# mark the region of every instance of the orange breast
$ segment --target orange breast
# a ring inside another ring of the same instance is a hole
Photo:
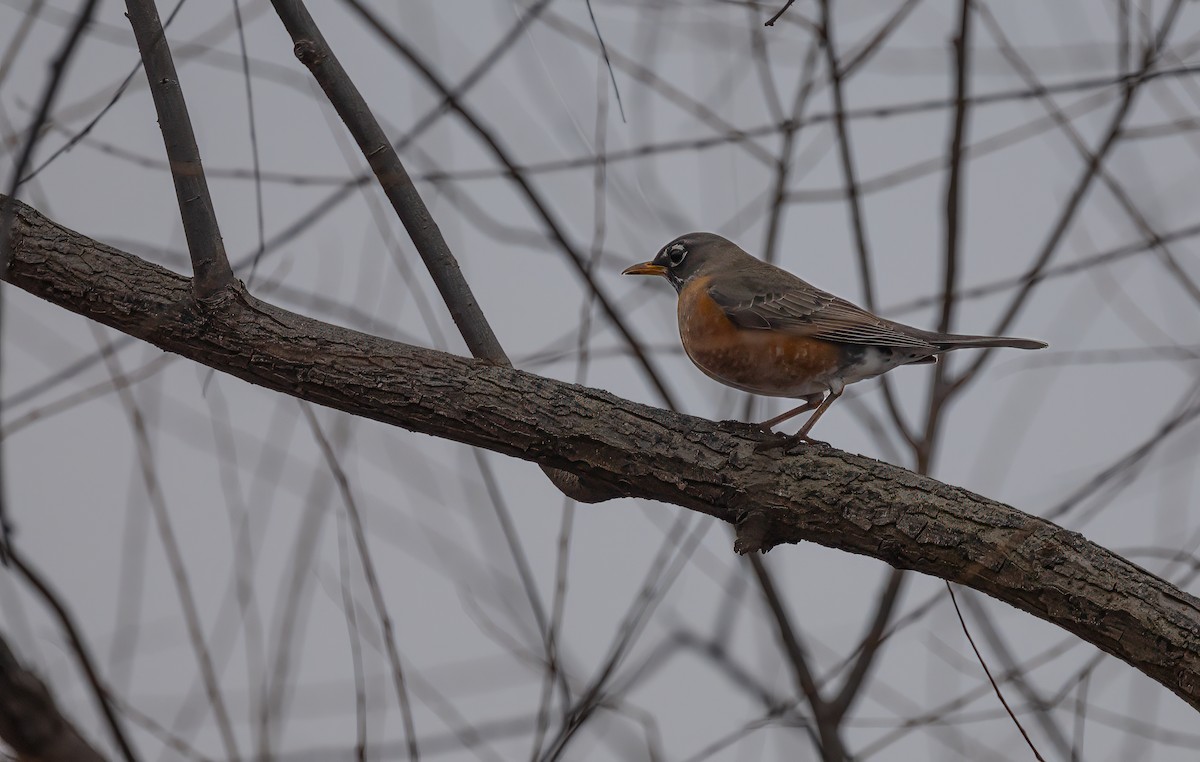
[[[769,396],[798,397],[826,390],[824,380],[837,371],[842,360],[840,348],[836,344],[809,337],[796,336],[772,330],[740,328],[730,321],[722,309],[707,293],[708,278],[697,278],[682,289],[678,301],[678,323],[683,346],[691,360],[705,373],[716,380],[739,389]]]

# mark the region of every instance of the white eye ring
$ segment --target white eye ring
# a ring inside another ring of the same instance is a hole
[[[686,248],[683,244],[677,243],[670,246],[667,250],[667,256],[672,266],[678,266],[682,264],[688,252]]]

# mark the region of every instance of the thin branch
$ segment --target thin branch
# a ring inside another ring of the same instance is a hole
[[[838,57],[833,28],[833,16],[830,0],[820,0],[821,18],[820,32],[823,39],[830,82],[833,105],[833,120],[838,146],[842,172],[863,293],[864,304],[870,311],[875,309],[873,270],[863,214],[849,130],[847,123],[843,83],[845,72]],[[884,400],[897,430],[906,441],[915,446],[916,440],[902,414],[893,394],[890,381],[883,377],[881,384]]]
[[[736,125],[704,101],[693,96],[664,76],[659,74],[653,67],[642,64],[637,57],[623,55],[619,50],[609,49],[608,59],[615,69],[620,69],[653,91],[665,102],[680,108],[716,133],[733,135],[740,132]],[[565,17],[548,10],[540,17],[542,25],[579,44],[598,50],[599,46],[595,34]],[[751,157],[767,167],[773,162],[772,154],[751,140],[739,140],[735,143]],[[768,134],[778,131],[778,125],[773,122],[761,128]],[[615,152],[609,156],[616,156],[620,152]]]
[[[361,635],[357,618],[357,611],[351,585],[350,553],[347,545],[345,523],[343,515],[339,515],[337,525],[337,541],[339,562],[340,594],[347,630],[354,682],[356,726],[355,758],[360,762],[365,762],[367,753],[367,707],[362,652]]]
[[[128,762],[135,762],[139,758],[129,740],[96,667],[94,658],[71,614],[58,592],[14,549],[10,549],[10,558],[13,567],[39,595],[47,606],[52,610],[69,642],[70,648],[85,676],[92,695],[101,711],[114,743],[122,756]],[[5,734],[6,741],[12,740]]]
[[[921,0],[905,0],[904,4],[883,23],[875,33],[864,43],[843,63],[842,74],[844,78],[863,65],[875,54],[907,18]]]
[[[775,25],[775,24],[794,3],[796,0],[787,0],[783,7],[764,22],[764,26],[770,27]]]
[[[1015,657],[1009,649],[999,630],[983,605],[974,595],[964,595],[963,604],[972,615],[991,651],[996,654],[1005,672],[1012,675],[1012,681],[1018,692],[1022,694],[1033,710],[1035,719],[1061,758],[1069,757],[1071,744],[1067,739],[1066,734],[1058,724],[1051,704],[1039,694],[1024,671],[1019,668]]]
[[[968,98],[971,58],[971,43],[970,39],[972,0],[960,0],[958,29],[953,39],[955,100],[950,142],[947,151],[947,173],[945,191],[945,243],[943,259],[943,285],[938,331],[948,333],[952,329],[955,310],[963,220],[965,162],[964,158],[969,111]],[[947,378],[949,362],[941,361],[934,366],[923,433],[915,448],[918,472],[929,473],[934,461],[948,384]]]
[[[830,0],[821,0],[821,30],[830,80],[833,105],[833,118],[847,201],[862,285],[864,305],[871,310],[875,309],[873,269],[859,195],[857,175],[847,122],[843,82],[845,74],[841,68],[834,37],[833,20]]]
[[[1090,153],[1090,158],[1034,260],[1023,276],[1023,284],[993,328],[992,333],[1003,335],[1015,320],[1042,279],[1043,271],[1051,262],[1082,204],[1109,155],[1118,142],[1137,95],[1146,81],[1145,77],[1156,60],[1157,49],[1149,46],[1143,56],[1140,71],[1125,78],[1123,97],[1110,120],[1097,148]],[[979,371],[991,356],[991,350],[985,349],[978,353],[972,364],[950,383],[946,392],[947,398],[971,380]],[[1164,16],[1157,39],[1164,39],[1174,23],[1180,0],[1175,0]]]
[[[591,0],[585,0],[586,5],[591,22],[593,26],[603,59],[607,67],[618,108],[623,123],[627,121],[620,92],[605,43],[595,16]]]
[[[83,37],[83,33],[90,22],[97,4],[96,0],[87,0],[80,10],[58,54],[51,63],[49,80],[42,92],[41,98],[16,162],[4,198],[0,200],[0,280],[5,277],[10,257],[11,230],[13,223],[14,205],[25,169],[30,163],[53,104],[62,86],[68,66]],[[8,565],[8,548],[13,537],[7,498],[8,486],[4,466],[4,450],[0,440],[0,564]],[[0,334],[2,334],[4,305],[0,294]],[[3,367],[3,353],[0,345],[0,371]]]
[[[761,557],[756,552],[748,556],[748,561],[760,585],[766,603],[776,625],[777,635],[788,664],[792,671],[799,693],[807,700],[813,713],[819,739],[821,757],[828,762],[843,762],[847,757],[844,743],[841,738],[839,719],[821,695],[808,664],[808,657],[800,642],[794,626]]]
[[[508,171],[508,175],[525,197],[535,213],[541,218],[549,234],[567,256],[568,260],[620,335],[630,346],[648,382],[654,387],[665,404],[672,409],[678,409],[673,395],[608,295],[588,270],[586,260],[570,241],[563,227],[550,211],[547,203],[517,168],[515,163],[499,140],[461,100],[454,97],[448,86],[414,49],[395,34],[369,9],[358,0],[342,0],[345,4],[360,15],[371,29],[412,65],[433,88],[447,99],[453,108]],[[271,0],[277,5],[286,0]]]
[[[152,511],[162,547],[179,600],[189,641],[195,655],[203,687],[228,758],[237,762],[240,758],[228,710],[221,692],[219,680],[210,650],[204,636],[198,607],[178,539],[170,519],[166,497],[159,476],[156,459],[143,413],[127,384],[120,382],[123,372],[114,352],[106,355],[106,364],[121,403],[125,410],[137,450],[139,470]],[[90,325],[97,335],[102,329],[97,325]]]
[[[1099,171],[1099,176],[1107,188],[1150,245],[1159,251],[1165,266],[1173,276],[1172,281],[1179,284],[1196,303],[1200,305],[1200,288],[1179,264],[1177,258],[1130,196],[1108,169],[1102,166]],[[999,23],[985,6],[981,5],[980,15],[995,40],[1002,54],[1032,90],[1041,91],[1041,84],[1032,68],[1028,65],[1008,39]],[[1039,99],[1047,111],[1085,161],[1092,157],[1083,138],[1071,123],[1062,113],[1049,95],[1043,94]],[[1128,132],[1122,137],[1128,138]]]
[[[1112,263],[1153,250],[1155,243],[1142,239],[1089,255],[1058,265],[1044,267],[1039,276],[1039,282],[1044,282]],[[995,280],[959,290],[955,297],[960,301],[978,299],[1022,286],[1028,279],[1024,276],[1015,276]],[[886,314],[901,314],[918,310],[936,304],[941,297],[930,295],[898,304],[886,310]],[[1200,236],[1200,223],[1194,223],[1162,233],[1158,240],[1169,243]]]
[[[967,101],[970,77],[970,60],[971,0],[962,0],[960,7],[959,29],[953,40],[955,59],[955,105],[950,144],[948,148],[949,168],[947,174],[945,197],[946,216],[945,221],[945,244],[942,307],[937,330],[946,333],[951,331],[956,303],[954,296],[957,287],[959,253],[962,236],[961,223],[964,189],[963,177],[965,173],[963,157],[969,110]],[[939,363],[935,386],[939,386],[944,374],[940,370],[944,365]]]
[[[309,69],[350,131],[422,258],[472,355],[496,364],[512,366],[461,272],[459,265],[392,145],[360,93],[330,48],[301,0],[271,0],[277,13],[294,41],[296,55]],[[547,475],[560,490],[578,500],[592,502],[608,496],[568,474],[546,471]],[[458,107],[457,95],[443,84],[441,88],[446,104]],[[635,346],[651,379],[657,381],[657,377],[644,354]],[[478,69],[460,85],[460,90],[468,86],[483,71]],[[671,400],[666,388],[657,382],[666,399]]]
[[[1041,762],[1045,761],[1028,734],[1006,701],[998,685],[975,643],[967,627],[956,598],[952,585],[947,581],[946,586],[962,629],[978,661],[982,667],[996,695],[1011,719],[1018,729],[1037,760]]]
[[[272,0],[272,4],[294,42],[294,54],[310,71],[353,136],[384,192],[414,243],[473,356],[504,365],[509,364],[507,357],[481,310],[454,256],[396,152],[363,97],[331,49],[301,0]]]
[[[85,139],[118,102],[133,81],[138,71],[142,70],[142,63],[139,56],[138,62],[131,67],[129,72],[117,86],[107,102],[82,128],[68,132],[64,128],[51,124],[51,127],[67,134],[69,138],[23,178],[21,182],[26,182],[35,178],[60,157]],[[184,0],[179,0],[167,17],[164,28],[170,27],[176,16],[184,4]],[[171,162],[165,161],[165,168],[169,170]]]
[[[127,15],[136,38],[155,106],[171,170],[194,274],[193,282],[195,297],[202,300],[212,298],[235,281],[223,243],[182,89],[154,0],[126,0]]]
[[[214,449],[217,458],[218,474],[229,521],[230,543],[233,553],[231,586],[240,619],[247,683],[247,724],[251,726],[267,701],[265,672],[266,656],[260,610],[255,592],[255,549],[252,534],[251,514],[241,486],[238,465],[241,461],[228,405],[219,386],[213,385],[204,396],[208,402]]]
[[[671,529],[664,537],[642,585],[622,620],[607,654],[596,673],[573,706],[566,708],[559,733],[537,758],[543,762],[553,762],[562,758],[569,743],[584,724],[597,710],[609,707],[617,694],[609,689],[617,670],[644,629],[655,609],[683,570],[708,528],[704,522],[692,521],[696,517],[681,513],[673,520]]]
[[[836,697],[830,701],[830,712],[839,719],[846,716],[861,691],[871,667],[889,633],[888,628],[892,613],[903,589],[907,573],[897,569],[891,569],[883,590],[879,597],[871,623],[863,639],[848,673]]]
[[[23,760],[37,760],[41,762],[104,762],[105,758],[88,743],[72,722],[61,713],[48,687],[38,677],[19,662],[4,639],[0,636],[0,738]]]
[[[1067,496],[1055,504],[1044,509],[1043,515],[1052,520],[1058,520],[1081,505],[1084,501],[1106,489],[1114,490],[1128,483],[1132,473],[1163,446],[1172,441],[1172,436],[1200,418],[1200,380],[1193,384],[1172,413],[1162,421],[1148,434],[1108,465],[1100,469]]]
[[[301,409],[334,479],[342,499],[371,598],[382,629],[382,638],[392,674],[404,728],[408,758],[414,762],[420,757],[417,737],[410,700],[395,636],[394,628],[370,554],[362,518],[345,472],[342,468],[335,452],[314,414],[310,405],[302,401]]]
[[[256,266],[265,248],[265,224],[262,185],[263,185],[259,146],[249,56],[246,44],[244,24],[239,0],[232,0],[242,65],[242,72],[245,89],[248,124],[248,134],[251,150],[252,172],[255,200],[255,211],[257,242],[254,262]],[[247,282],[252,282],[256,268],[252,265],[251,271],[247,278]]]

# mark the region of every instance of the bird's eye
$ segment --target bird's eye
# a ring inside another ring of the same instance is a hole
[[[668,259],[671,265],[676,267],[682,264],[688,252],[684,245],[677,243],[670,246],[667,250]]]

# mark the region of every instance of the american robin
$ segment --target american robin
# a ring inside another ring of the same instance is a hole
[[[780,268],[757,259],[727,239],[711,233],[697,232],[680,236],[662,248],[653,260],[628,267],[622,274],[664,276],[678,292],[678,324],[683,347],[694,364],[711,378],[738,389],[762,395],[802,399],[805,403],[761,424],[766,430],[800,413],[815,410],[795,436],[805,440],[818,419],[851,383],[877,376],[901,365],[934,363],[940,353],[963,348],[1010,347],[1036,350],[1047,346],[1045,342],[1018,338],[949,334],[927,331],[881,318],[862,308],[819,289]]]

